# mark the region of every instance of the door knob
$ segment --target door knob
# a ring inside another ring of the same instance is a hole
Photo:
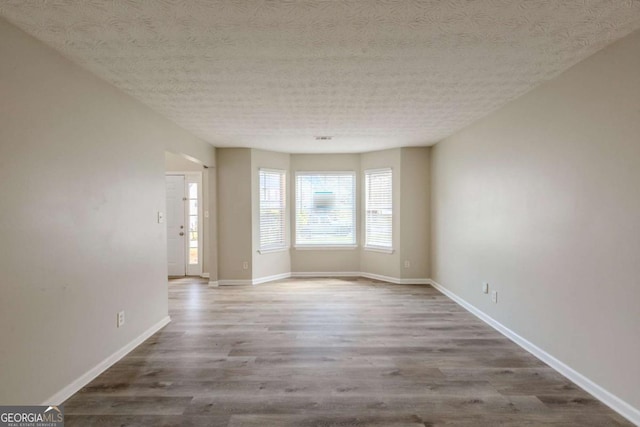
[[[184,236],[184,232],[180,232],[179,234],[180,236]]]

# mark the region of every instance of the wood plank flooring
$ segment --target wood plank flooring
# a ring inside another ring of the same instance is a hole
[[[269,426],[383,426],[387,427],[462,426],[631,426],[624,419],[428,285],[397,285],[363,279],[292,279],[257,286],[208,288],[204,281],[171,280],[169,290],[171,323],[71,398],[65,404],[66,426],[226,426],[230,427]]]

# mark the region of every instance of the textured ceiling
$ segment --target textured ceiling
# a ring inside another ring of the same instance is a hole
[[[401,146],[432,144],[479,118],[640,26],[640,0],[605,0],[385,0],[273,0],[269,1],[149,0],[110,1],[88,0],[1,0],[0,15],[190,131],[217,146],[244,146],[295,152],[355,152]],[[314,141],[317,135],[332,135],[332,141]]]

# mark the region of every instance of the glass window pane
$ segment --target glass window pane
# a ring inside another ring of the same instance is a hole
[[[355,226],[355,174],[351,172],[324,174],[326,173],[304,173],[296,176],[296,244],[313,245],[356,245]]]
[[[196,247],[194,248],[190,248],[189,251],[189,264],[198,264],[198,248]]]
[[[198,184],[196,183],[190,183],[188,184],[188,188],[189,198],[192,199],[197,199],[198,197]]]
[[[189,217],[189,231],[193,232],[197,232],[198,230],[198,217],[193,215]]]
[[[385,169],[383,170],[377,170],[365,171],[365,244],[368,246],[392,248],[393,214],[392,183],[392,169]]]
[[[285,204],[286,200],[285,181],[285,171],[265,170],[260,169],[259,174],[260,199],[259,212],[259,221],[260,249],[272,249],[285,247],[286,243],[285,233],[286,225],[286,213]]]
[[[199,255],[198,248],[199,250],[198,234],[199,230],[198,223],[198,191],[199,193],[198,183],[190,182],[188,185],[188,226],[187,233],[188,231],[189,260],[189,264],[193,265],[199,263]]]

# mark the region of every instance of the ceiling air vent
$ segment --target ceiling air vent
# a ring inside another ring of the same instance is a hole
[[[332,140],[332,136],[317,136],[316,135],[315,140],[320,141],[325,141]]]

